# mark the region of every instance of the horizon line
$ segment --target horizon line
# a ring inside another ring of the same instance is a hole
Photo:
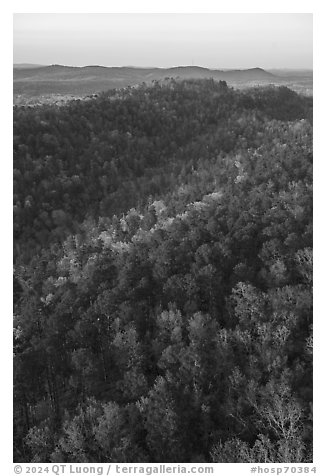
[[[181,64],[174,66],[140,66],[130,65],[114,66],[110,66],[99,64],[86,64],[81,66],[56,63],[46,64],[42,64],[30,62],[13,62],[13,66],[21,66],[26,65],[26,67],[30,66],[45,67],[57,66],[77,68],[95,67],[108,68],[122,68],[145,69],[163,69],[186,68],[197,68],[206,69],[214,71],[246,70],[254,69],[271,70],[282,70],[293,71],[300,70],[313,71],[313,67],[303,67],[290,68],[278,66],[268,67],[253,66],[247,67],[220,67],[216,68],[191,64]]]

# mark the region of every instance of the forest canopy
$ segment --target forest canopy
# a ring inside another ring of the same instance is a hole
[[[204,80],[184,81],[168,80],[134,88],[110,91],[88,101],[77,100],[61,106],[14,107],[14,461],[61,462],[312,462],[312,99],[298,95],[286,87],[253,88],[237,92],[222,81]]]

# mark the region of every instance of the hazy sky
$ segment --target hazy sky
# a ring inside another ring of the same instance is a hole
[[[14,14],[14,63],[60,64],[78,66],[90,65],[119,66],[152,66],[165,67],[192,64],[212,68],[248,68],[252,67],[273,68],[312,68],[312,14],[303,13],[227,14],[105,14],[72,14],[34,13],[22,14]]]

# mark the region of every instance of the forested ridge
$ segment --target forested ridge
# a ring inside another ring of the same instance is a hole
[[[312,462],[312,100],[283,87],[254,88],[238,92],[215,80],[177,81],[172,80],[107,92],[89,101],[73,101],[65,106],[14,107],[14,233],[15,255],[14,290],[14,461],[57,462]]]

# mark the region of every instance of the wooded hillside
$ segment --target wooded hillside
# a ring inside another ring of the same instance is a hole
[[[285,87],[254,88],[239,92],[213,80],[171,81],[109,92],[89,101],[74,101],[65,106],[14,107],[14,206],[15,262],[14,397],[15,461],[58,462],[312,462],[312,99],[300,96]]]

